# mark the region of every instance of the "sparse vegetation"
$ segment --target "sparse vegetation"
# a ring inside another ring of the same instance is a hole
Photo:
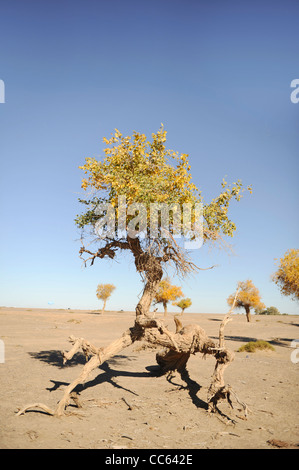
[[[190,307],[192,304],[192,302],[190,298],[185,298],[183,299],[182,299],[178,302],[174,304],[180,308],[181,308],[181,316],[184,313],[185,309]]]
[[[256,341],[251,341],[242,346],[238,349],[238,352],[246,352],[253,353],[258,350],[270,350],[274,351],[275,349],[269,342],[262,340],[258,340]]]
[[[273,306],[268,307],[267,309],[263,310],[258,313],[260,315],[280,315],[280,314],[279,310],[275,307]]]
[[[169,278],[164,278],[160,283],[157,291],[154,298],[154,303],[155,305],[161,303],[163,306],[164,310],[164,314],[166,317],[167,313],[167,306],[170,301],[176,301],[178,298],[183,296],[183,291],[182,293],[181,287],[174,285],[171,284]]]
[[[103,314],[105,310],[107,300],[108,300],[112,293],[115,289],[115,286],[112,284],[99,284],[97,287],[97,289],[96,294],[98,299],[103,300],[103,305],[102,309],[101,314]]]
[[[277,270],[272,277],[273,282],[277,284],[280,289],[282,295],[289,296],[294,300],[299,300],[299,249],[289,249],[279,261],[279,265]]]
[[[251,320],[251,315],[250,311],[252,307],[259,310],[265,309],[265,305],[261,301],[261,297],[259,291],[255,286],[251,280],[246,280],[248,281],[238,283],[240,289],[238,293],[236,304],[235,303],[236,308],[243,308],[245,309],[247,321],[250,322]],[[230,295],[227,301],[230,306],[232,305],[235,297],[235,293]]]

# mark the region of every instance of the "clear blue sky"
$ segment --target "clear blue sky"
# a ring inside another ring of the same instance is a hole
[[[217,263],[217,268],[199,273],[181,284],[185,295],[192,297],[194,312],[227,312],[226,298],[234,291],[238,280],[252,279],[260,290],[264,304],[276,306],[282,313],[299,313],[299,305],[283,296],[269,278],[275,269],[275,260],[291,248],[298,248],[298,183],[299,105],[290,101],[290,82],[299,76],[299,1],[285,1],[106,0],[2,0],[0,4],[0,78],[5,82],[5,103],[0,105],[1,203],[0,258],[1,262],[0,305],[26,307],[49,307],[48,302],[54,302],[53,308],[98,308],[95,292],[98,283],[112,282],[118,287],[106,308],[134,310],[142,284],[129,257],[118,258],[118,263],[99,261],[92,267],[84,269],[78,256],[80,234],[73,221],[81,209],[77,199],[82,195],[80,185],[82,174],[78,167],[89,156],[102,156],[103,140],[116,128],[128,136],[135,130],[151,135],[163,123],[167,131],[168,147],[189,154],[194,182],[201,188],[206,201],[218,195],[223,177],[232,182],[239,178],[253,186],[253,194],[232,205],[230,214],[237,226],[237,233],[232,240],[234,255],[204,247],[194,253],[194,261],[203,268]]]

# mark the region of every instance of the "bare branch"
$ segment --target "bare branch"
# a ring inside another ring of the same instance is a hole
[[[220,325],[219,332],[219,348],[224,348],[224,328],[227,323],[232,320],[230,317],[235,307],[235,306],[237,299],[237,298],[240,288],[239,284],[238,286],[233,303],[230,310],[229,311],[225,316],[223,320]]]
[[[114,259],[117,249],[130,249],[130,246],[128,242],[116,240],[111,240],[113,241],[108,242],[104,247],[100,248],[95,252],[93,252],[85,248],[84,244],[82,242],[82,246],[79,251],[80,257],[84,262],[85,267],[87,263],[89,260],[90,262],[91,267],[94,263],[94,262],[97,257],[101,259],[105,257],[107,257],[111,259]],[[86,259],[81,256],[84,252],[85,253],[92,255]]]

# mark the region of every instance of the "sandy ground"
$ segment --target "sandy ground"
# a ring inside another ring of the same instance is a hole
[[[62,366],[61,350],[70,350],[69,335],[84,337],[97,346],[105,346],[118,337],[134,322],[134,312],[108,312],[102,315],[87,311],[40,309],[19,309],[1,307],[0,312],[0,338],[5,347],[5,361],[0,364],[0,449],[233,449],[270,449],[275,444],[299,449],[299,362],[291,361],[291,342],[299,337],[299,316],[254,316],[252,323],[247,323],[244,315],[233,315],[233,321],[226,325],[226,346],[235,351],[249,340],[261,339],[271,342],[276,351],[250,353],[236,352],[235,360],[226,371],[225,378],[251,410],[246,421],[238,403],[232,411],[225,401],[220,406],[221,411],[235,420],[235,424],[227,425],[217,415],[208,415],[206,397],[215,362],[213,357],[203,358],[198,354],[189,358],[188,369],[193,383],[186,384],[178,374],[170,379],[155,376],[157,369],[154,349],[142,349],[139,342],[126,349],[96,370],[80,390],[81,409],[71,408],[76,414],[58,419],[40,412],[30,412],[17,417],[16,412],[26,405],[39,401],[54,409],[66,386],[79,375],[85,360],[79,352],[68,365]],[[185,313],[182,318],[184,325],[197,322],[210,337],[216,339],[223,315]],[[170,329],[174,330],[172,315],[168,314],[166,321]]]

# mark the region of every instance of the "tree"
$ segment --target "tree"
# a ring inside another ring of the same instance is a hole
[[[230,185],[223,179],[220,194],[210,202],[205,202],[200,191],[192,181],[188,155],[165,149],[166,132],[162,126],[157,133],[153,133],[150,141],[144,134],[134,132],[132,136],[124,137],[117,129],[110,139],[105,139],[104,157],[101,161],[88,157],[81,168],[86,176],[82,181],[82,189],[89,193],[87,199],[79,199],[86,211],[76,217],[76,225],[82,229],[82,244],[79,253],[85,264],[93,266],[96,259],[114,260],[117,253],[126,252],[132,255],[136,269],[144,284],[142,294],[136,306],[135,323],[123,335],[105,348],[97,348],[83,338],[69,338],[73,345],[69,352],[63,355],[65,361],[70,360],[77,351],[82,349],[89,359],[78,378],[67,387],[55,411],[39,403],[34,405],[56,416],[66,414],[66,408],[74,394],[75,387],[85,381],[90,373],[110,358],[138,340],[162,346],[164,350],[155,356],[162,373],[176,369],[190,385],[186,367],[190,354],[200,353],[214,355],[216,362],[207,399],[208,411],[217,411],[217,403],[225,397],[231,404],[232,388],[225,385],[223,376],[225,368],[233,361],[234,353],[224,347],[223,329],[228,317],[224,319],[219,331],[219,345],[207,336],[204,330],[197,325],[183,326],[176,320],[176,332],[172,333],[162,322],[151,316],[150,309],[165,271],[171,269],[182,277],[201,269],[191,259],[185,246],[174,240],[182,231],[185,238],[197,242],[199,238],[205,243],[220,243],[224,236],[232,237],[237,227],[228,217],[228,209],[233,200],[240,201],[244,188],[240,180]],[[163,217],[152,210],[157,204],[168,210],[168,223],[158,223]],[[202,208],[202,221],[198,224],[198,208]],[[85,243],[89,241],[98,245],[93,250]],[[188,212],[180,211],[187,206]],[[27,411],[27,407],[18,414]]]
[[[290,296],[294,300],[299,300],[299,249],[289,249],[280,260],[279,265],[277,270],[272,277],[272,280],[279,286],[281,294],[286,296]]]
[[[275,307],[273,306],[271,306],[267,308],[264,310],[262,310],[258,313],[261,315],[280,315],[280,314],[279,310]]]
[[[190,298],[185,298],[183,299],[182,299],[178,302],[174,304],[180,308],[181,308],[181,315],[183,314],[185,309],[190,307],[192,304],[192,302]]]
[[[164,279],[159,283],[154,299],[154,304],[157,304],[162,303],[164,310],[164,316],[168,315],[167,314],[167,306],[170,301],[175,301],[180,297],[184,295],[180,287],[171,284],[169,279],[168,277]]]
[[[99,284],[97,287],[96,295],[99,300],[103,300],[103,305],[101,313],[103,314],[105,310],[107,300],[111,295],[114,290],[115,290],[115,286],[112,284]]]
[[[251,316],[250,309],[253,308],[260,310],[265,308],[265,305],[261,301],[259,290],[256,288],[251,280],[247,280],[244,282],[240,282],[239,285],[240,289],[237,298],[235,306],[237,308],[243,308],[245,309],[247,321],[250,322],[251,320]],[[233,303],[236,294],[231,294],[227,300],[228,304],[231,306]]]

